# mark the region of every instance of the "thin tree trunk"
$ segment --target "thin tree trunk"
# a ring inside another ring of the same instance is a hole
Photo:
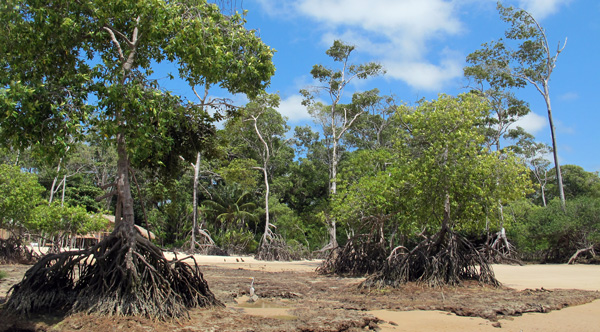
[[[265,230],[263,236],[263,244],[267,244],[271,237],[270,223],[269,212],[269,198],[270,188],[268,180],[268,175],[267,173],[266,162],[263,166],[263,172],[265,184],[265,217],[266,221],[265,226]]]
[[[200,152],[198,152],[196,162],[194,168],[193,196],[193,222],[191,234],[190,245],[190,250],[194,250],[196,242],[196,230],[198,227],[198,212],[197,195],[199,179],[199,175],[200,159],[201,157]]]
[[[49,204],[51,204],[53,200],[54,195],[56,190],[56,184],[61,167],[61,164],[63,159],[61,158],[60,157],[58,164],[56,172],[57,173],[53,180],[50,190]]]
[[[62,192],[61,203],[61,207],[64,207],[65,196],[66,182],[67,177],[66,173],[63,177],[62,184]]]
[[[566,209],[565,197],[564,193],[562,176],[559,162],[558,157],[555,129],[553,121],[551,105],[549,93],[549,88],[547,82],[544,82],[544,98],[547,106],[548,116],[551,134],[552,143],[553,147],[553,154],[556,173],[557,179],[557,183],[561,202],[561,206],[564,212]]]
[[[545,194],[545,185],[542,185],[540,189],[542,197],[543,205],[545,207],[547,206]]]
[[[336,104],[334,103],[331,108],[331,122],[332,134],[333,142],[331,164],[330,195],[331,199],[337,192],[337,174],[338,156],[337,147],[338,139],[336,131],[335,122],[335,108]],[[330,237],[329,244],[325,246],[333,249],[338,246],[337,239],[336,220],[330,217],[328,227]]]
[[[262,154],[263,164],[262,168],[264,178],[265,186],[265,217],[266,221],[265,225],[265,229],[262,240],[262,244],[266,245],[270,240],[272,236],[270,227],[271,227],[269,215],[269,201],[270,187],[269,185],[267,167],[271,156],[271,152],[267,143],[264,139],[258,128],[258,118],[261,114],[256,115],[258,116],[252,116],[254,123],[254,128],[257,135],[259,139],[262,143],[264,147],[264,150]]]

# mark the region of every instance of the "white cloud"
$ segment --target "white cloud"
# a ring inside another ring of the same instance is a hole
[[[297,122],[311,119],[306,107],[301,104],[302,100],[302,95],[292,95],[285,99],[281,100],[278,110],[280,113],[288,118],[290,122]]]
[[[298,9],[305,14],[318,20],[338,26],[359,26],[368,31],[374,31],[392,36],[399,32],[406,38],[412,35],[414,39],[420,39],[438,32],[449,33],[458,33],[461,29],[461,23],[451,15],[454,10],[451,2],[439,0],[379,0],[375,1],[353,0],[303,0],[297,4]]]
[[[271,16],[279,16],[284,17],[293,13],[292,3],[288,1],[272,0],[254,0],[258,2],[264,12]]]
[[[559,99],[562,101],[573,101],[579,99],[579,94],[575,92],[568,92],[559,96]]]
[[[519,7],[529,12],[537,20],[541,20],[557,12],[561,6],[569,4],[572,0],[519,0]]]
[[[445,83],[462,75],[462,59],[442,54],[439,64],[434,64],[425,59],[429,52],[427,43],[431,40],[461,33],[464,27],[455,13],[456,9],[453,2],[438,0],[373,0],[369,1],[359,0],[301,0],[297,6],[298,10],[305,15],[324,24],[328,31],[323,34],[321,41],[328,47],[337,38],[357,46],[358,50],[369,54],[373,57],[380,60],[392,78],[401,80],[418,89],[433,90],[440,89]]]
[[[548,122],[546,118],[535,113],[531,112],[526,115],[514,123],[510,128],[515,128],[518,126],[522,128],[529,133],[534,135],[546,127]]]
[[[404,61],[397,61],[390,59],[384,61],[383,64],[387,71],[387,75],[393,78],[402,80],[408,83],[409,85],[418,89],[431,90],[438,90],[442,89],[445,83],[463,75],[462,58],[458,55],[450,51],[441,53],[443,58],[439,64],[434,64],[425,60],[415,61],[406,60]]]
[[[462,76],[465,55],[454,56],[433,49],[432,42],[459,35],[467,30],[460,18],[461,9],[485,5],[485,10],[494,10],[493,5],[497,0],[309,0],[285,1],[277,0],[257,0],[265,12],[283,17],[305,16],[318,23],[312,27],[322,30],[321,43],[328,48],[336,38],[357,46],[358,52],[369,55],[383,64],[388,72],[389,77],[400,80],[419,90],[435,91]],[[507,3],[528,10],[538,19],[542,19],[556,12],[573,0],[512,0]]]

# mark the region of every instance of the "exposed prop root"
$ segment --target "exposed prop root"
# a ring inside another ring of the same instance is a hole
[[[487,241],[481,246],[480,251],[490,263],[506,263],[513,264],[524,265],[522,261],[517,258],[518,254],[512,243],[509,242],[503,227],[502,229],[491,237],[488,237]]]
[[[281,237],[277,236],[273,236],[272,239],[266,242],[263,241],[259,247],[255,256],[255,259],[259,260],[272,261],[291,261],[292,257],[291,248],[287,244]]]
[[[5,240],[0,239],[0,264],[32,264],[39,259],[39,255],[25,246],[21,239],[12,237]]]
[[[361,276],[373,273],[381,269],[387,256],[386,246],[384,242],[377,241],[373,241],[371,237],[366,235],[359,235],[349,240],[345,246],[331,251],[328,256],[317,269],[317,273],[322,274],[335,274],[353,276]]]
[[[507,253],[508,252],[491,247],[481,249],[480,250],[486,259],[489,263],[504,264],[516,264],[522,266],[525,264],[519,258],[512,257],[517,255],[517,253],[514,249]]]
[[[432,238],[424,240],[411,250],[400,254],[395,250],[386,260],[382,269],[370,277],[361,284],[361,288],[369,288],[373,287],[380,288],[388,286],[397,287],[408,282],[416,282],[425,284],[433,287],[445,285],[457,285],[463,280],[476,280],[484,284],[499,285],[489,264],[483,255],[465,238],[451,231],[447,230],[438,233]]]
[[[198,253],[201,254],[209,254],[208,251],[216,247],[216,245],[210,234],[208,230],[197,227],[190,232],[190,236],[189,240],[184,243],[183,248],[188,248],[183,251],[192,254]]]
[[[121,224],[107,237],[90,249],[46,255],[40,261],[27,271],[22,281],[11,288],[5,308],[9,312],[26,316],[40,313],[62,311],[72,313],[76,312],[97,313],[109,315],[136,315],[162,319],[186,316],[188,307],[223,306],[213,295],[196,264],[192,266],[179,260],[168,261],[160,249],[136,232]]]

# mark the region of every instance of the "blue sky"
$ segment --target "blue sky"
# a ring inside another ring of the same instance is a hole
[[[466,56],[479,48],[482,44],[502,37],[507,25],[500,20],[494,0],[246,0],[236,5],[248,11],[247,28],[256,29],[265,43],[277,50],[273,60],[277,69],[268,92],[279,92],[282,102],[279,111],[288,117],[290,126],[309,123],[311,119],[302,105],[298,90],[314,84],[309,72],[314,64],[334,65],[325,52],[336,38],[357,46],[350,61],[356,63],[375,61],[381,63],[387,71],[385,76],[353,84],[347,94],[376,87],[384,94],[395,94],[403,103],[414,104],[419,98],[434,99],[439,93],[456,94],[466,91],[464,87],[467,83],[462,74]],[[567,46],[560,55],[550,83],[553,114],[557,132],[558,151],[561,164],[577,164],[589,171],[600,171],[600,102],[598,96],[600,73],[600,2],[593,0],[515,0],[502,3],[529,10],[545,29],[550,45],[558,45],[568,38]],[[551,144],[546,108],[542,96],[532,87],[517,91],[518,96],[530,104],[533,112],[518,123],[535,136],[538,141]]]

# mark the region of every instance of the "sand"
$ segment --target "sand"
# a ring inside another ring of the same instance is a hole
[[[533,313],[507,319],[500,319],[499,324],[480,318],[462,317],[440,311],[415,311],[401,312],[386,310],[371,311],[370,313],[389,323],[380,324],[381,332],[420,331],[446,331],[450,332],[467,331],[521,331],[525,332],[534,331],[600,331],[600,299],[588,304],[566,308],[548,313]],[[501,265],[494,265],[494,270],[499,280],[506,286],[517,289],[537,289],[541,288],[550,289],[579,289],[600,291],[600,266],[588,265],[529,265],[523,266]],[[253,257],[239,256],[232,256],[226,257],[196,255],[195,259],[199,265],[206,265],[237,269],[241,268],[245,269],[276,272],[283,271],[313,271],[320,264],[319,260],[291,262],[272,262],[256,261]],[[264,316],[280,316],[286,313],[279,308],[255,308],[245,310],[248,314]],[[178,258],[187,257],[182,254],[178,254]]]
[[[600,331],[600,299],[590,303],[545,313],[528,313],[521,316],[501,319],[497,322],[492,322],[482,318],[464,317],[441,311],[406,311],[376,310],[368,312],[386,322],[378,324],[381,332],[419,331],[444,332],[483,331],[514,331],[518,332],[543,331],[567,331],[571,332],[586,331]],[[496,276],[505,286],[520,290],[525,289],[576,289],[600,291],[600,265],[529,265],[523,266],[493,265]],[[222,268],[252,270],[270,272],[293,271],[313,271],[322,261],[316,260],[289,262],[272,262],[256,261],[253,257],[243,256],[213,256],[195,255],[194,258],[200,266],[214,266]],[[244,302],[242,298],[234,310],[241,310],[250,315],[285,319],[289,313],[287,308],[261,307],[245,307],[239,304]],[[189,256],[178,252],[177,257],[181,259]],[[166,253],[168,259],[174,258],[174,253]]]

